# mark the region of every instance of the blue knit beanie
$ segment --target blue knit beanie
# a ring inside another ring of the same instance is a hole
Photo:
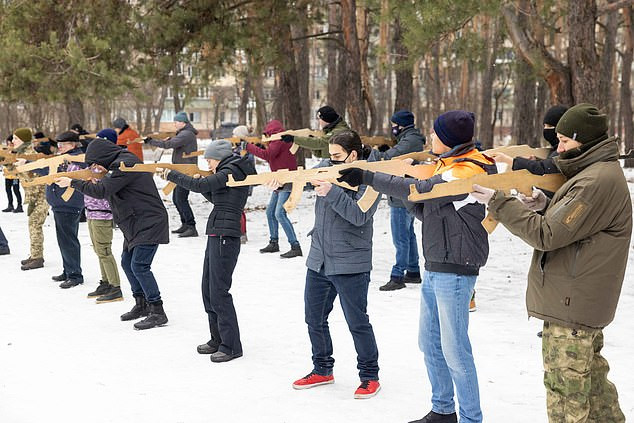
[[[100,138],[108,140],[116,144],[118,139],[118,136],[115,130],[110,128],[106,128],[104,129],[103,129],[97,133],[97,138]]]
[[[434,131],[444,145],[452,148],[458,145],[466,143],[472,140],[474,133],[475,115],[471,112],[460,110],[453,110],[440,115],[434,122]]]
[[[181,112],[176,113],[173,119],[174,122],[182,122],[186,123],[190,121],[189,120],[187,115],[185,112],[181,111]]]
[[[401,110],[394,113],[390,120],[394,123],[400,126],[405,127],[409,126],[414,124],[414,117],[413,113],[407,110]]]

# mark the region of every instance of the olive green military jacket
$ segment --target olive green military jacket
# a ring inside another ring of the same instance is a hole
[[[346,130],[350,130],[350,128],[346,122],[341,118],[336,124],[327,126],[322,129],[324,133],[323,137],[294,137],[294,143],[300,146],[311,150],[316,157],[322,158],[326,158],[330,157],[329,154],[328,144],[331,137],[336,134]]]

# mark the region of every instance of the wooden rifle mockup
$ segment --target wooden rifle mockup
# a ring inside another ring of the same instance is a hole
[[[16,171],[19,173],[30,171],[37,169],[48,168],[49,176],[55,176],[59,177],[58,168],[64,163],[72,162],[83,163],[85,160],[85,154],[76,155],[65,154],[57,156],[53,156],[49,158],[44,158],[16,167]],[[72,196],[74,189],[68,186],[62,196],[65,202]],[[24,186],[29,186],[24,183],[23,183]]]
[[[53,157],[42,153],[28,153],[26,154],[12,153],[10,149],[2,149],[0,152],[0,164],[9,165],[15,163],[17,160],[22,159],[29,161],[37,160],[45,158]]]
[[[271,181],[276,181],[282,185],[292,183],[291,195],[284,205],[285,211],[290,212],[294,209],[301,198],[304,186],[312,180],[323,180],[350,190],[358,190],[358,187],[352,187],[346,183],[337,181],[340,176],[340,171],[349,168],[357,168],[399,176],[408,175],[420,179],[425,179],[431,177],[436,165],[420,165],[412,166],[400,160],[390,160],[371,162],[361,160],[350,163],[310,169],[286,170],[279,170],[275,172],[262,173],[255,175],[249,175],[243,180],[237,181],[230,175],[226,186],[244,186],[265,184]],[[364,195],[356,202],[364,213],[373,205],[379,194],[370,187],[366,187]]]
[[[119,169],[123,172],[137,172],[156,173],[158,168],[175,170],[186,175],[191,176],[197,175],[204,176],[210,176],[213,172],[201,169],[195,164],[182,164],[160,163],[148,164],[138,163],[131,166],[126,166],[124,162],[121,162]],[[162,190],[165,195],[169,195],[173,191],[177,184],[169,182]]]
[[[67,172],[63,172],[55,173],[35,178],[30,181],[25,181],[21,184],[26,187],[41,185],[49,185],[54,184],[57,179],[61,177],[67,177],[72,179],[87,180],[92,180],[101,179],[105,176],[106,172],[99,172],[88,168],[79,170]],[[64,201],[68,201],[71,197],[75,189],[69,186],[62,195],[61,197]]]
[[[163,141],[174,136],[175,136],[176,132],[172,131],[168,131],[164,132],[152,133],[147,135],[141,136],[135,139],[127,141],[127,145],[138,143],[143,143],[145,138],[150,138]]]

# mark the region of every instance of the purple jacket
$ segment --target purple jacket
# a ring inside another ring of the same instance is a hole
[[[113,218],[110,205],[107,199],[99,199],[84,195],[84,202],[86,210],[86,215],[87,219],[94,220],[112,220]]]

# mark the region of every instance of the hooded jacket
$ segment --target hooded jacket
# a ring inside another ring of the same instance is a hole
[[[448,172],[455,178],[466,178],[484,173],[496,173],[494,162],[475,149],[473,143],[458,146],[438,160],[437,166],[432,177],[424,180],[398,177],[380,173],[374,175],[371,186],[381,192],[403,200],[405,205],[422,223],[422,244],[426,270],[434,272],[451,273],[466,275],[479,275],[479,269],[487,262],[489,249],[488,242],[488,234],[481,223],[485,216],[485,207],[469,195],[436,198],[416,203],[407,202],[411,184],[415,185],[418,191],[422,193],[431,191],[434,185],[445,182],[442,176]]]
[[[121,130],[118,136],[117,141],[117,145],[129,149],[127,150],[134,154],[143,162],[143,143],[134,143],[128,144],[128,142],[139,138],[139,133],[131,128],[126,124]]]
[[[323,128],[324,137],[294,137],[294,143],[300,146],[311,150],[316,157],[323,158],[329,158],[329,151],[328,146],[330,138],[334,135],[345,130],[350,130],[350,126],[340,117],[338,119]]]
[[[248,175],[256,173],[253,163],[245,156],[232,155],[220,161],[214,174],[203,178],[196,178],[190,177],[177,171],[170,171],[167,179],[188,190],[200,193],[214,205],[207,222],[206,234],[210,236],[221,236],[240,237],[242,233],[240,223],[241,216],[249,193],[249,187],[228,187],[226,184],[228,180],[228,175],[233,175],[234,180],[243,180]]]
[[[71,186],[81,192],[98,199],[107,199],[110,204],[114,219],[124,235],[124,249],[129,250],[139,245],[167,244],[169,240],[168,214],[159,195],[151,173],[121,172],[118,167],[122,161],[129,167],[141,161],[135,155],[106,140],[96,139],[89,144],[86,154],[86,162],[89,166],[94,163],[101,165],[109,171],[107,175],[95,184],[89,181],[73,180]]]
[[[183,158],[184,154],[192,153],[198,149],[197,140],[196,136],[198,132],[189,121],[185,126],[178,131],[175,136],[165,141],[149,139],[148,144],[166,149],[173,149],[172,158],[172,163],[177,164],[196,164],[198,159],[196,156],[189,158]]]
[[[627,263],[632,227],[632,209],[629,190],[618,160],[618,146],[615,138],[610,138],[595,145],[573,158],[556,157],[555,162],[562,174],[568,178],[567,182],[559,188],[542,214],[531,211],[517,200],[497,191],[489,203],[489,209],[493,217],[535,249],[528,275],[526,302],[528,314],[543,320],[574,328],[603,328],[613,320],[621,289]]]

